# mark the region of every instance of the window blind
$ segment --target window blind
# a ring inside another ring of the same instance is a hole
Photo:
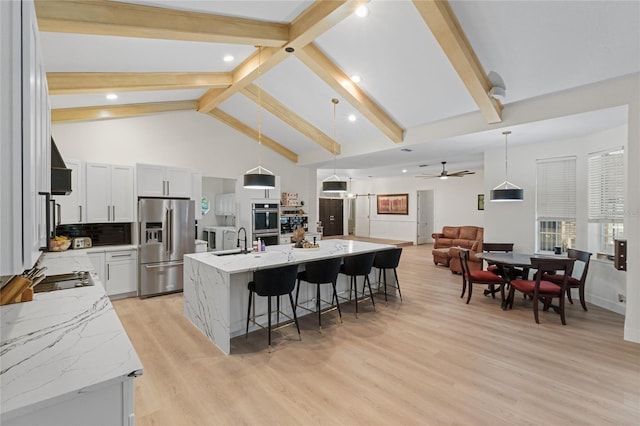
[[[576,157],[564,157],[558,158],[537,160],[536,195],[536,212],[538,221],[575,221],[576,217]]]
[[[617,148],[608,151],[589,154],[588,166],[589,194],[589,207],[588,218],[589,222],[604,223],[624,223],[624,148]]]

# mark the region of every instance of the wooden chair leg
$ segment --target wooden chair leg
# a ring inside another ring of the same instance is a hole
[[[466,304],[469,304],[471,298],[473,286],[473,282],[471,281],[469,281],[468,288],[468,294],[466,302]]]
[[[565,308],[565,301],[563,295],[559,297],[560,301],[559,303],[559,307],[562,325],[566,325],[565,311],[564,306]]]
[[[585,299],[584,286],[581,286],[579,289],[579,296],[582,307],[584,311],[588,311]]]
[[[464,295],[465,294],[467,285],[466,280],[463,273],[463,281],[462,292],[460,296],[461,299]]]
[[[566,294],[568,299],[571,304],[573,304],[573,302],[571,294],[571,289],[569,286],[566,290]]]
[[[538,325],[539,323],[539,317],[538,308],[539,300],[537,297],[533,297],[533,302],[532,300],[533,306],[534,315],[535,321]]]

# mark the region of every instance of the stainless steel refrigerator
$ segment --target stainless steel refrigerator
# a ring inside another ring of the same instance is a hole
[[[195,252],[194,228],[195,224],[195,205],[193,200],[140,198],[138,203],[139,225],[139,297],[146,297],[183,290],[183,255]]]

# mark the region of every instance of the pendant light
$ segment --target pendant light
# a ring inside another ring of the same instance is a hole
[[[261,152],[262,148],[261,137],[261,86],[260,82],[261,74],[261,53],[262,47],[258,47],[259,50],[258,55],[258,77],[257,81],[258,93],[258,117],[257,121],[258,129],[258,165],[257,167],[247,171],[244,175],[244,183],[243,187],[247,189],[275,189],[275,177],[272,172],[266,169],[261,166]]]
[[[337,153],[336,144],[337,146],[336,137],[336,107],[339,102],[339,100],[335,98],[332,99],[333,107],[333,142],[334,164],[334,174],[324,180],[322,186],[323,192],[332,193],[337,193],[341,194],[347,192],[347,182],[342,180],[337,176],[335,167],[336,163],[336,157]]]
[[[505,181],[491,190],[490,195],[490,201],[522,201],[524,197],[524,190],[508,181],[508,176],[507,167],[508,163],[507,146],[507,139],[511,131],[505,131],[501,133],[505,136]]]

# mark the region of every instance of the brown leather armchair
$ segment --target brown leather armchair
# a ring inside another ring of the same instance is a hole
[[[477,270],[482,269],[482,261],[475,256],[476,253],[482,251],[482,245],[484,230],[482,227],[472,226],[444,226],[441,233],[433,233],[434,243],[433,251],[434,263],[440,263],[451,268],[452,273],[462,273],[458,249],[462,248],[471,250],[468,261],[471,270]]]
[[[483,251],[482,242],[477,242],[469,249],[458,247],[450,247],[449,252],[450,257],[449,267],[452,273],[457,274],[462,274],[462,269],[460,257],[460,250],[468,250],[468,262],[469,270],[483,270],[483,261],[476,256],[476,254]]]

